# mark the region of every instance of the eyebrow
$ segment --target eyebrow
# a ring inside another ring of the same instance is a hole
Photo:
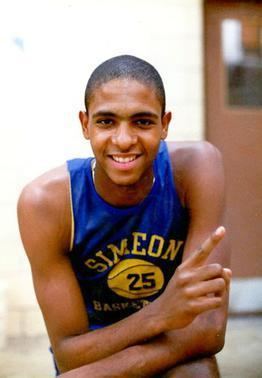
[[[136,114],[132,115],[132,118],[144,117],[148,117],[157,119],[159,117],[156,113],[150,112],[138,112],[140,113],[134,113]]]
[[[115,117],[116,115],[115,113],[107,111],[99,111],[95,113],[94,113],[92,117],[92,118],[103,117]]]
[[[150,112],[139,112],[131,115],[130,118],[148,117],[156,119],[160,118],[159,117],[156,113]],[[109,111],[99,111],[93,114],[93,118],[102,117],[117,117],[117,114],[114,113]]]

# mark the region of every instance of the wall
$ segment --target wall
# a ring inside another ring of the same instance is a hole
[[[40,335],[45,331],[41,315],[34,296],[29,266],[19,238],[16,216],[16,203],[20,191],[26,183],[44,171],[63,163],[67,158],[89,155],[90,149],[82,137],[78,120],[78,110],[83,107],[83,95],[86,82],[91,71],[102,61],[112,56],[124,53],[133,54],[152,62],[162,75],[166,88],[168,109],[174,111],[169,140],[202,139],[203,123],[202,57],[202,27],[201,0],[146,0],[48,1],[11,1],[0,4],[0,108],[0,162],[1,176],[0,197],[0,246],[0,286],[7,285],[6,305],[0,295],[2,325],[5,311],[8,311],[6,330],[8,336],[33,336]]]

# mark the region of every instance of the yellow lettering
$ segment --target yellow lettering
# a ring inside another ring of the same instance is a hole
[[[120,303],[112,303],[112,308],[114,311],[121,310]]]
[[[93,305],[95,310],[100,311],[102,310],[101,303],[97,301],[93,301]]]
[[[128,239],[123,239],[121,242],[121,250],[123,250],[125,255],[131,254],[130,253],[130,249],[129,251],[127,247]]]
[[[129,303],[127,302],[123,303],[121,303],[121,308],[124,309],[128,308],[129,307]]]
[[[92,259],[89,259],[85,261],[85,265],[89,267],[91,269],[93,269],[97,271],[98,272],[105,272],[103,271],[107,270],[107,265],[106,265],[102,263],[97,263],[96,260]]]
[[[103,311],[112,311],[112,309],[108,303],[104,303],[103,307]]]
[[[111,304],[107,303],[102,303],[98,301],[94,300],[93,299],[93,304],[94,310],[99,311],[105,311],[103,312],[110,311],[119,311],[124,310],[131,307],[132,308],[136,308],[134,309],[138,310],[144,307],[150,303],[150,302],[146,300],[135,301],[129,302],[131,303],[126,302],[114,303]]]
[[[146,235],[145,233],[137,232],[133,232],[132,234],[134,239],[133,240],[133,247],[132,254],[138,255],[142,255],[145,256],[146,254],[146,249],[144,248],[140,249],[142,250],[137,249],[141,246],[141,241],[138,239],[140,238],[145,241],[146,239]]]
[[[164,238],[160,236],[156,235],[152,235],[150,241],[147,253],[149,254],[147,255],[154,257],[158,257],[161,255],[164,243]],[[157,245],[156,250],[153,250],[155,246],[156,245]]]
[[[100,257],[102,259],[107,263],[109,267],[112,267],[113,266],[113,262],[107,257],[104,255],[102,251],[98,251],[96,254],[96,256]]]
[[[169,241],[169,245],[166,251],[161,257],[161,258],[166,260],[168,259],[171,261],[173,261],[175,258],[181,246],[183,245],[184,241],[177,241],[172,239]]]
[[[122,241],[121,239],[120,249],[115,245],[114,244],[110,244],[107,246],[111,251],[113,253],[114,259],[113,263],[116,264],[119,260],[119,256],[123,256],[125,254],[129,254],[130,252],[127,248],[127,239],[123,239]]]
[[[142,307],[141,308],[141,303],[137,302],[139,303],[133,301],[132,303],[131,301],[131,307],[137,310],[141,309]]]

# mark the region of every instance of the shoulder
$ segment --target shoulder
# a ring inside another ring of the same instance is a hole
[[[35,179],[24,187],[20,195],[18,203],[19,209],[22,205],[22,207],[29,207],[33,209],[43,210],[54,209],[62,205],[63,201],[67,196],[69,186],[67,169],[65,165],[63,165],[43,174]]]
[[[169,154],[173,164],[181,168],[187,168],[200,163],[202,164],[207,160],[205,159],[211,158],[213,162],[217,162],[221,161],[221,155],[219,151],[215,146],[210,143],[206,141],[197,141],[193,142],[169,142],[167,143]]]
[[[191,194],[200,190],[208,190],[216,185],[223,186],[224,182],[223,163],[220,151],[212,144],[206,141],[198,141],[194,142],[168,142],[168,149],[174,173],[174,178],[182,203],[186,205],[187,199]]]
[[[43,174],[25,186],[20,195],[18,202],[18,215],[20,230],[23,238],[24,234],[28,234],[28,230],[34,230],[36,234],[40,235],[42,229],[50,238],[52,231],[54,235],[59,229],[59,234],[62,235],[63,243],[68,243],[63,239],[67,238],[71,225],[69,179],[66,164]]]

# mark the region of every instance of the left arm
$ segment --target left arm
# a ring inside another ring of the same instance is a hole
[[[224,172],[221,155],[215,147],[206,142],[196,143],[187,157],[187,150],[182,143],[180,158],[182,168],[176,180],[180,186],[180,195],[182,200],[189,211],[190,217],[190,223],[189,232],[183,256],[183,261],[188,258],[189,254],[202,243],[215,228],[224,222],[225,202],[225,183]],[[186,361],[202,357],[211,356],[217,353],[223,348],[224,344],[225,335],[228,311],[229,287],[229,283],[231,276],[231,272],[227,269],[224,274],[226,286],[222,296],[222,306],[215,310],[204,312],[196,317],[194,321],[188,326],[182,329],[170,332],[168,336],[172,339],[171,346],[174,351],[174,365]],[[205,264],[219,264],[224,268],[228,268],[230,263],[230,252],[228,236],[227,233],[224,238],[211,253]],[[172,154],[172,145],[170,149]]]
[[[189,148],[183,143],[175,150],[170,146],[170,154],[173,158],[176,168],[176,176],[175,181],[178,188],[181,200],[189,210],[190,220],[189,231],[183,257],[184,262],[189,256],[219,225],[224,223],[225,201],[225,182],[223,165],[220,153],[214,146],[206,142],[200,142]],[[210,357],[220,351],[224,345],[228,311],[229,287],[231,271],[227,269],[223,272],[225,283],[225,289],[222,294],[222,305],[217,309],[210,311],[206,311],[198,315],[191,324],[183,328],[170,331],[157,340],[163,346],[163,355],[170,355],[168,368],[199,358]],[[218,264],[224,268],[228,268],[230,264],[230,251],[228,234],[222,240],[213,250],[204,264]],[[157,360],[157,353],[161,352],[158,344],[154,355],[150,356],[151,361]]]
[[[187,152],[182,151],[181,156],[183,170],[185,177],[180,174],[180,180],[182,180],[182,190],[180,193],[182,200],[189,211],[190,219],[189,231],[183,257],[183,261],[187,259],[190,254],[195,249],[208,237],[213,230],[224,222],[225,212],[225,182],[223,165],[220,153],[215,147],[206,142],[195,143],[195,145],[186,157]],[[227,271],[225,279],[227,286],[223,296],[223,305],[218,309],[200,314],[191,325],[195,330],[202,329],[205,333],[205,341],[211,349],[216,353],[223,348],[226,327],[228,306],[229,282],[231,272]],[[228,268],[230,264],[230,251],[228,233],[211,253],[206,261],[206,264],[219,264],[224,268]],[[197,341],[197,349],[202,343],[203,339]]]

